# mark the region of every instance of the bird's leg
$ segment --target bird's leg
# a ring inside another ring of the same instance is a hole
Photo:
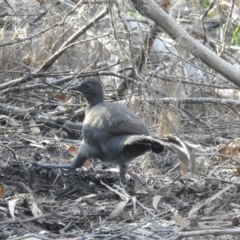
[[[76,168],[80,168],[88,158],[86,154],[85,155],[86,151],[84,147],[85,145],[83,144],[80,148],[80,149],[78,153],[72,160],[71,164],[62,164],[44,163],[34,162],[33,165],[36,166],[47,169],[54,169],[58,168],[69,169],[75,170]]]
[[[81,168],[87,159],[88,158],[84,156],[81,152],[82,151],[79,151],[76,157],[73,158],[71,163],[71,167],[72,169]]]
[[[126,184],[126,176],[128,165],[128,163],[124,161],[123,160],[119,166],[120,172],[120,180],[122,184]]]
[[[76,168],[80,168],[84,163],[86,159],[87,158],[82,158],[80,154],[79,154],[72,160],[71,164],[61,164],[49,163],[45,163],[35,162],[34,161],[33,166],[35,166],[47,169],[58,169],[56,168],[70,169],[75,170]]]

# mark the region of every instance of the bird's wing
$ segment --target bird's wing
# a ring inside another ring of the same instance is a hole
[[[142,121],[138,121],[141,119],[134,119],[131,121],[126,121],[116,122],[108,127],[108,129],[111,133],[111,135],[135,134],[140,135],[145,135],[149,136],[150,135],[149,130],[145,123]]]
[[[91,132],[91,129],[95,131],[99,131],[103,132],[105,136],[125,135],[128,134],[146,135],[150,135],[149,129],[145,123],[134,113],[129,109],[124,106],[117,104],[105,102],[94,107],[89,111],[87,113],[84,122],[84,129],[88,128]]]
[[[110,108],[108,108],[109,116],[109,124],[110,122],[108,129],[113,135],[120,134],[120,135],[125,134],[130,134],[145,135],[149,136],[150,134],[148,127],[144,121],[139,118],[136,114],[129,109],[122,105],[116,104],[109,104],[106,106],[110,106]]]

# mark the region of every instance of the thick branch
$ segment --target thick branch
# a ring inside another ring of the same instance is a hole
[[[152,0],[144,1],[146,0],[131,0],[131,1],[137,9],[139,11],[144,15],[152,20],[157,24],[167,33],[175,40],[178,40],[179,45],[187,51],[197,57],[203,62],[211,68],[219,73],[235,84],[240,87],[240,71],[232,66],[232,65],[221,58],[197,41],[186,32],[182,27],[177,24],[175,20],[171,17]]]
[[[236,100],[229,99],[215,98],[161,98],[157,100],[157,102],[162,103],[168,104],[169,103],[175,103],[192,104],[205,104],[222,105],[226,105],[234,107],[239,107],[240,105],[240,101]],[[156,100],[149,100],[149,102],[156,103]]]

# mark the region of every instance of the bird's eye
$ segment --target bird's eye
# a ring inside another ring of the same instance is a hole
[[[91,83],[90,82],[86,82],[84,86],[87,88],[90,88],[91,87]]]

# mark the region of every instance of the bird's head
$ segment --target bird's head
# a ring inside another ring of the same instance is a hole
[[[104,96],[103,87],[101,83],[98,79],[94,78],[89,78],[81,82],[81,84],[75,87],[69,88],[68,90],[81,92],[86,99],[89,105],[92,106],[104,101]]]

